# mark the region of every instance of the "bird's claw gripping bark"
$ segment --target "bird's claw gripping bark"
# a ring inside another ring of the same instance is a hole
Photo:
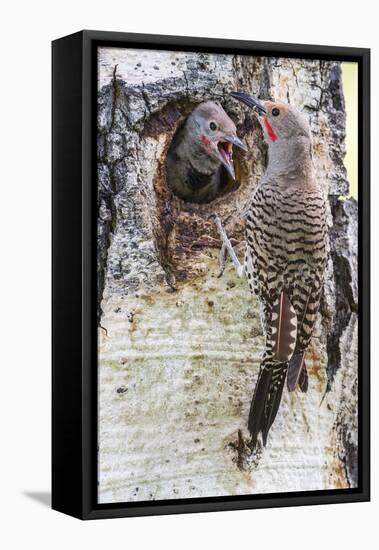
[[[217,229],[223,244],[220,253],[220,271],[218,277],[221,277],[225,269],[226,257],[228,253],[235,268],[239,277],[243,277],[244,273],[243,266],[240,262],[237,256],[227,235],[219,217],[216,215],[214,218]]]

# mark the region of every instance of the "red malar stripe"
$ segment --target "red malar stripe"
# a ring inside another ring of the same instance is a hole
[[[264,118],[264,122],[266,129],[266,130],[270,139],[275,142],[278,138],[278,137],[275,133],[270,124],[267,117]]]

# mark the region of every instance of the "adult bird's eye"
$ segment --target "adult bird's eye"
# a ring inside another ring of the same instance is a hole
[[[272,109],[272,115],[274,116],[278,116],[280,114],[280,110],[279,109],[275,107],[275,108]]]
[[[217,128],[217,124],[215,122],[211,121],[209,125],[210,129],[213,131],[215,131]]]

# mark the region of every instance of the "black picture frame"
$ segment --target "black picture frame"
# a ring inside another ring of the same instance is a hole
[[[370,49],[166,36],[107,32],[86,30],[54,41],[52,45],[52,67],[53,121],[52,126],[53,236],[52,387],[52,508],[81,519],[89,519],[258,508],[366,501],[370,499],[370,194]],[[164,49],[341,60],[357,62],[359,79],[359,290],[360,301],[359,322],[359,482],[357,489],[330,490],[224,497],[182,499],[112,504],[97,504],[97,374],[96,297],[96,190],[93,183],[96,179],[96,49],[101,45],[151,49]]]

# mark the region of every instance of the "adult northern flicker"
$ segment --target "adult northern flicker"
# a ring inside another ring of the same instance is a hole
[[[294,391],[297,386],[305,393],[308,387],[308,378],[304,356],[311,339],[321,298],[327,255],[327,229],[325,203],[323,193],[315,176],[312,161],[312,140],[307,118],[291,105],[267,101],[261,101],[244,93],[234,92],[231,95],[253,109],[261,123],[268,146],[268,164],[265,174],[255,189],[246,215],[246,250],[243,269],[239,264],[218,219],[219,230],[236,266],[244,270],[251,290],[259,298],[266,341],[258,377],[249,413],[248,425],[251,436],[251,446],[255,449],[260,433],[264,445],[279,408],[285,380],[289,391]]]
[[[235,181],[235,176],[232,151],[234,145],[246,151],[246,145],[236,136],[236,126],[219,104],[208,101],[201,104],[193,111],[175,137],[170,147],[166,162],[166,173],[169,186],[176,195],[189,202],[200,203],[209,202],[224,192],[225,180],[222,173],[222,165]]]

